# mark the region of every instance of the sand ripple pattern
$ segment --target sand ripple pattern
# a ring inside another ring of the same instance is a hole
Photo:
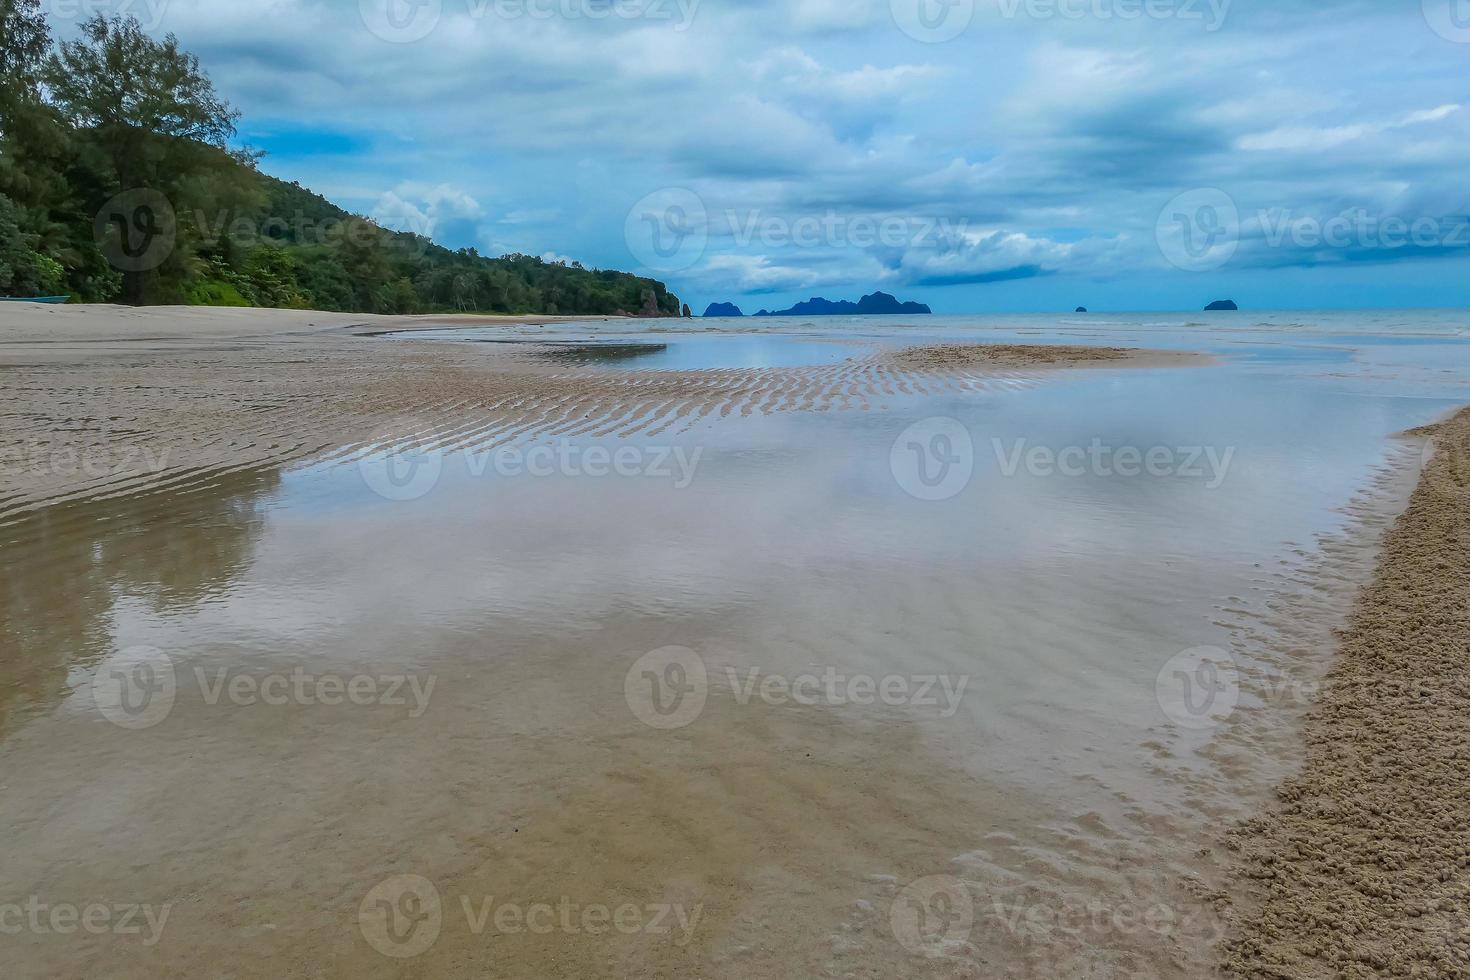
[[[245,340],[79,358],[77,363],[10,366],[0,372],[6,396],[0,418],[6,437],[0,448],[0,526],[51,504],[205,486],[242,470],[352,457],[408,440],[434,447],[493,446],[540,438],[656,436],[723,419],[785,412],[880,409],[905,398],[1036,385],[1041,372],[973,364],[910,364],[885,353],[865,353],[836,364],[785,368],[626,372],[549,361],[531,346],[405,341],[336,334]]]

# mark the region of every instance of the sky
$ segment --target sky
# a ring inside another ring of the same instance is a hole
[[[1251,308],[1470,307],[1470,0],[230,0],[43,0],[55,34],[68,38],[88,12],[134,14],[155,37],[174,32],[242,114],[239,142],[266,152],[260,168],[391,226],[492,255],[516,252],[639,272],[667,282],[698,314],[711,301],[735,301],[747,314],[814,296],[852,299],[879,289],[945,313],[1073,310],[1193,310],[1225,297]]]

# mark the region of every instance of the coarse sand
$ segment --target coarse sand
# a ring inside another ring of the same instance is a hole
[[[1283,782],[1270,809],[1229,833],[1244,894],[1231,937],[1223,944],[1224,966],[1231,975],[1258,978],[1470,977],[1470,408],[1446,421],[1408,434],[1431,440],[1420,482],[1402,516],[1385,537],[1377,570],[1340,635],[1340,650],[1305,723],[1306,759],[1299,773]]]

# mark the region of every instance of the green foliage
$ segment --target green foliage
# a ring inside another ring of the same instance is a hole
[[[25,104],[37,102],[37,86],[41,66],[44,62],[50,45],[49,33],[38,0],[0,0],[0,134],[9,133],[14,114]]]
[[[681,304],[663,283],[610,270],[589,270],[576,263],[552,263],[525,254],[486,259],[472,249],[450,250],[414,234],[387,230],[362,217],[351,214],[297,184],[284,182],[240,165],[255,193],[241,196],[239,205],[212,214],[180,214],[181,236],[198,240],[200,253],[218,267],[213,277],[230,282],[254,305],[397,314],[439,312],[613,314],[654,312],[676,316]]]
[[[247,307],[252,305],[232,283],[215,279],[207,279],[196,282],[190,287],[186,300],[187,305]]]
[[[418,297],[409,279],[401,277],[380,288],[375,295],[376,312],[387,314],[411,314],[417,312]]]
[[[216,92],[196,57],[180,49],[175,36],[151,39],[134,18],[93,17],[81,26],[81,36],[52,52],[38,0],[0,0],[0,234],[0,293],[70,292],[84,300],[262,306],[387,313],[450,312],[678,315],[680,304],[662,282],[523,255],[487,259],[473,249],[449,250],[420,235],[392,231],[344,210],[305,188],[259,173],[256,154],[228,148],[239,116]]]
[[[355,302],[357,290],[355,284],[343,265],[339,256],[327,249],[298,249],[298,283],[311,308],[340,311],[360,311]]]
[[[8,197],[0,196],[0,292],[8,295],[29,296],[55,295],[64,289],[65,270],[60,263],[37,250],[36,236],[25,232],[20,224],[21,212]]]
[[[55,105],[75,128],[96,131],[105,142],[160,136],[223,147],[234,134],[238,114],[216,96],[211,82],[200,68],[198,58],[179,49],[177,38],[170,33],[161,43],[146,35],[135,18],[108,18],[98,15],[81,24],[82,40],[64,43],[49,60],[44,77]],[[136,162],[119,159],[119,166]]]
[[[81,24],[81,39],[64,43],[48,60],[41,76],[50,102],[73,135],[75,162],[74,178],[84,190],[80,197],[87,212],[97,214],[112,205],[118,194],[144,188],[168,201],[174,210],[207,201],[220,182],[209,175],[234,161],[225,150],[238,115],[217,96],[194,55],[181,51],[173,34],[158,42],[148,36],[134,18],[96,16]],[[192,275],[192,240],[182,234],[162,258],[163,265],[140,268],[130,262],[120,262],[125,300],[134,303],[186,291]],[[125,199],[120,206],[124,229],[137,213],[133,201]]]
[[[245,264],[245,274],[249,280],[257,306],[298,308],[306,306],[297,281],[295,261],[287,251],[275,245],[265,245],[250,252]]]

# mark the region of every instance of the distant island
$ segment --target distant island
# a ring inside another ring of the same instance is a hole
[[[1204,309],[1206,311],[1237,311],[1239,308],[1234,300],[1220,300],[1212,303]]]
[[[703,315],[703,317],[742,317],[744,315],[740,308],[734,304],[728,303],[717,302],[709,305]]]
[[[1080,306],[1075,309],[1074,313],[1088,313],[1088,308]]]
[[[754,315],[759,317],[782,316],[810,316],[931,314],[932,310],[925,304],[914,302],[901,302],[895,297],[882,291],[864,296],[856,303],[847,300],[831,301],[819,296],[799,303],[786,310],[770,311],[762,309]]]

